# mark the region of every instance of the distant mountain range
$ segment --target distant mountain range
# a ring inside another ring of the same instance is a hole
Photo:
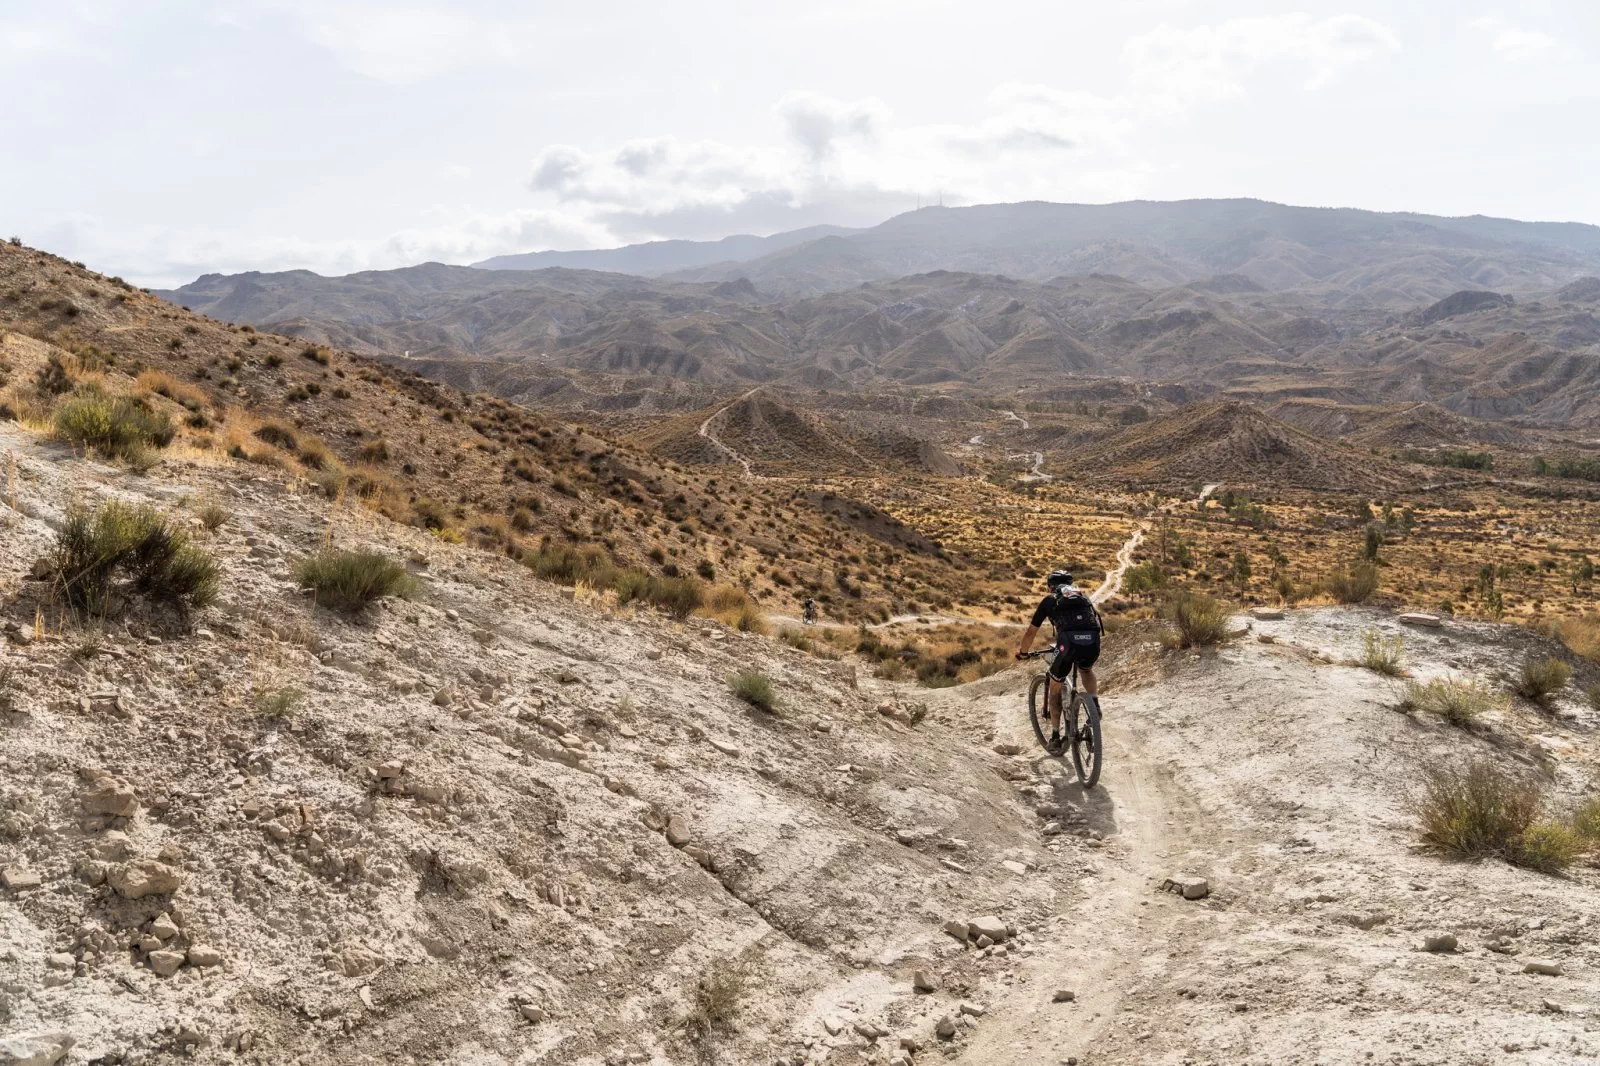
[[[326,278],[303,271],[207,276],[162,296],[207,314],[393,358],[407,356],[428,375],[531,403],[611,411],[636,404],[662,410],[696,408],[730,389],[782,382],[847,393],[887,386],[1008,391],[1084,379],[1127,379],[1164,387],[1167,395],[1233,397],[1268,403],[1319,399],[1348,404],[1427,402],[1467,417],[1600,427],[1600,227],[1285,207],[1253,200],[1089,205],[1031,204],[920,210],[867,230],[708,242],[666,242],[598,253],[657,271],[657,276],[558,267],[489,270],[436,264]],[[761,250],[755,259],[688,269],[665,268],[720,252]]]

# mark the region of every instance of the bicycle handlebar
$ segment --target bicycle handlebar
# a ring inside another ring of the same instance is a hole
[[[1049,655],[1052,656],[1058,652],[1053,646],[1038,650],[1025,653],[1018,656],[1019,660],[1033,659]]]

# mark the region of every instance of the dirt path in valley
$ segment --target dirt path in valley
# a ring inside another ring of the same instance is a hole
[[[745,457],[717,438],[711,430],[712,422],[734,406],[750,398],[761,388],[759,386],[750,390],[716,410],[702,422],[699,428],[699,435],[742,467],[746,478],[754,480],[771,480],[763,476],[755,474],[749,459]]]

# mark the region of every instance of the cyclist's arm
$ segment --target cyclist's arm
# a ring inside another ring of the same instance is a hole
[[[1018,658],[1025,655],[1030,651],[1039,629],[1038,625],[1030,625],[1022,636],[1020,644],[1017,653]]]

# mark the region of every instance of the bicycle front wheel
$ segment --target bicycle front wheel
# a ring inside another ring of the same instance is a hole
[[[1075,695],[1069,717],[1072,729],[1072,754],[1075,770],[1082,786],[1086,790],[1095,786],[1101,773],[1103,752],[1100,715],[1097,707],[1093,706],[1080,695]]]
[[[1046,674],[1039,674],[1033,678],[1028,695],[1028,704],[1030,721],[1038,743],[1048,751],[1048,732],[1049,712],[1046,703]]]

